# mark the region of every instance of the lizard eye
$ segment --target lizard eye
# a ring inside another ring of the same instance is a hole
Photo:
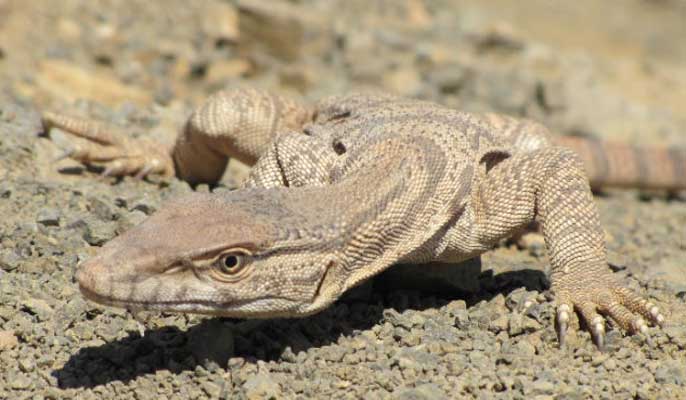
[[[213,270],[215,278],[222,280],[231,279],[240,273],[244,268],[246,264],[246,258],[251,254],[243,249],[232,249],[232,250],[220,256],[215,262]]]
[[[229,255],[224,256],[222,266],[222,272],[227,273],[232,273],[239,269],[242,260],[239,255],[231,254],[227,254]]]

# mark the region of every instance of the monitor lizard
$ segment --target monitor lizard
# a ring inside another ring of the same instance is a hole
[[[226,193],[195,193],[172,201],[139,225],[108,242],[93,257],[80,263],[76,275],[82,294],[95,302],[131,310],[154,310],[247,318],[300,317],[319,312],[352,288],[396,263],[454,262],[475,257],[537,220],[540,224],[551,263],[550,285],[556,301],[555,326],[562,346],[575,310],[589,329],[597,346],[603,346],[607,316],[628,333],[645,332],[650,324],[663,325],[665,319],[656,305],[623,286],[608,267],[603,233],[589,183],[595,186],[636,186],[673,190],[686,188],[686,152],[667,148],[644,149],[580,138],[556,138],[538,122],[494,114],[475,114],[453,110],[430,102],[401,98],[383,94],[355,94],[330,97],[309,105],[284,96],[254,89],[233,89],[214,94],[189,117],[173,146],[165,147],[148,139],[133,139],[96,121],[47,112],[42,117],[46,133],[54,126],[87,140],[67,154],[80,162],[105,164],[105,175],[174,175],[193,184],[218,182],[231,156],[254,166],[242,188]]]

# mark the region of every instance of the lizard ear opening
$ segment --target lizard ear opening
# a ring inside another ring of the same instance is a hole
[[[479,160],[479,164],[480,164],[485,166],[485,172],[487,173],[494,167],[511,156],[510,152],[503,149],[490,149],[480,154]]]
[[[311,303],[307,304],[305,312],[310,313],[316,312],[325,308],[338,298],[344,290],[341,281],[342,283],[341,277],[336,275],[339,273],[338,268],[340,265],[334,260],[330,260],[326,266]]]
[[[333,148],[334,152],[338,155],[342,155],[346,153],[347,149],[345,145],[339,140],[335,140],[333,143]]]

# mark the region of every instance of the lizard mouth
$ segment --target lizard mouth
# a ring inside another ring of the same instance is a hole
[[[103,305],[121,308],[138,310],[153,311],[157,310],[162,311],[169,310],[181,305],[208,305],[216,306],[216,304],[208,301],[184,300],[170,300],[164,301],[158,300],[154,301],[127,299],[120,299],[102,295],[95,292],[85,287],[79,286],[80,290],[83,296],[87,299]],[[231,304],[239,304],[243,302],[238,301]]]
[[[217,303],[205,300],[194,300],[190,299],[182,300],[160,300],[150,301],[127,299],[119,299],[99,294],[79,284],[79,289],[84,297],[92,301],[102,305],[126,309],[137,312],[142,311],[151,311],[189,313],[218,316],[255,318],[278,317],[283,313],[275,312],[267,312],[263,315],[256,315],[253,313],[237,311],[235,309],[247,304],[258,302],[261,300],[273,300],[274,296],[266,296],[263,298],[257,298],[221,303]],[[293,303],[293,299],[279,298]],[[287,311],[282,312],[286,315]]]
[[[161,302],[139,301],[128,299],[124,300],[102,295],[95,292],[79,284],[79,288],[82,295],[89,300],[104,305],[122,308],[146,308],[146,306],[150,306],[170,304],[174,304],[174,302]]]

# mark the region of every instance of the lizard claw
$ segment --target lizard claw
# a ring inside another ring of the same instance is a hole
[[[652,303],[648,301],[643,306],[643,307],[650,317],[648,318],[661,327],[663,327],[665,322],[665,318],[660,312],[658,307]]]
[[[106,177],[115,176],[119,175],[122,171],[123,167],[122,163],[118,161],[115,161],[111,163],[100,173],[101,177]]]
[[[154,166],[152,165],[145,165],[137,174],[136,172],[135,178],[141,180],[143,179],[154,170]]]
[[[557,307],[556,320],[557,334],[560,345],[560,347],[564,347],[568,328],[568,324],[570,316],[570,312],[571,308],[568,304],[562,304]]]
[[[590,329],[593,340],[596,345],[601,351],[604,349],[605,335],[605,320],[601,316],[597,316],[591,323]]]
[[[640,333],[645,335],[649,329],[649,322],[658,326],[663,326],[665,319],[658,307],[632,291],[615,283],[601,283],[602,280],[583,285],[575,285],[573,290],[568,290],[562,284],[557,290],[563,300],[557,308],[556,320],[558,339],[562,348],[565,342],[565,337],[572,308],[576,311],[589,330],[596,346],[602,351],[605,345],[606,320],[603,316],[610,318],[623,330],[632,334]]]
[[[77,149],[71,148],[66,150],[65,150],[59,155],[52,160],[53,163],[56,163],[67,158],[71,158],[75,153]]]

